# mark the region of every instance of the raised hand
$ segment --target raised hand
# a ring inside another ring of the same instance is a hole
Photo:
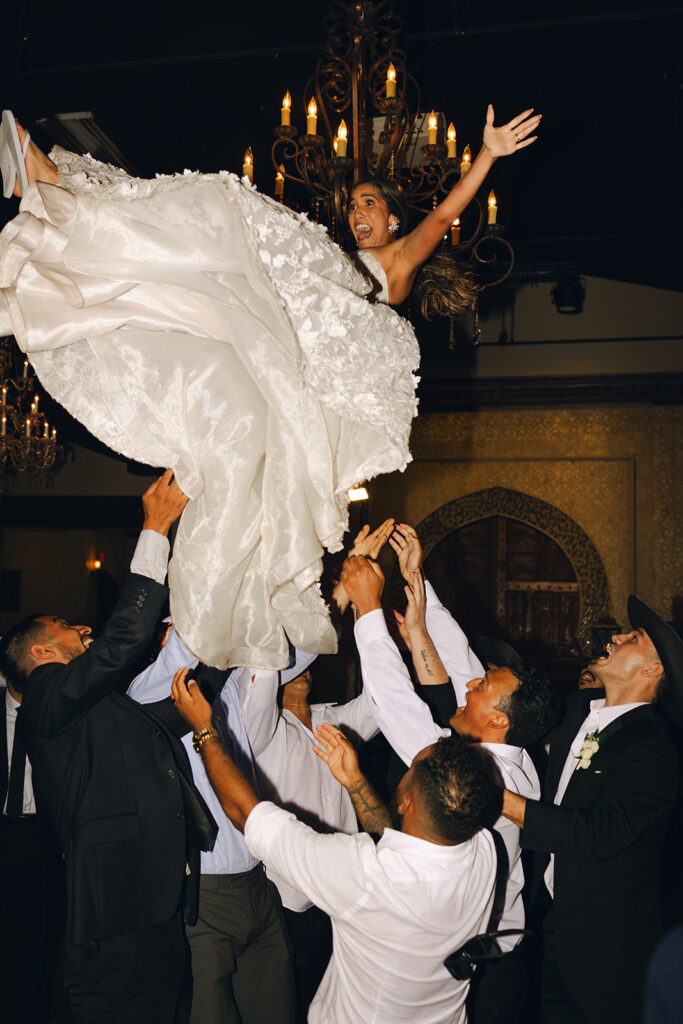
[[[364,830],[374,835],[381,835],[385,828],[393,826],[390,813],[370,784],[360,771],[355,750],[340,730],[328,723],[324,723],[316,728],[316,740],[318,745],[313,748],[318,757],[325,761],[333,776],[348,792],[360,823]]]
[[[326,763],[331,773],[338,782],[345,787],[353,786],[362,777],[356,752],[351,744],[339,729],[327,723],[323,723],[316,727],[315,736],[317,745],[313,749],[317,756]]]
[[[526,110],[506,124],[498,127],[494,127],[494,111],[493,106],[489,104],[487,112],[483,136],[484,145],[492,157],[508,156],[530,145],[537,140],[537,135],[530,136],[539,126],[542,116],[534,114],[533,108]]]
[[[171,699],[182,716],[188,723],[195,733],[211,727],[211,720],[212,714],[210,705],[202,694],[195,680],[187,679],[190,669],[182,668],[174,676],[171,692]]]
[[[340,581],[346,593],[360,616],[381,607],[381,599],[384,583],[384,576],[381,569],[377,563],[362,556],[351,556],[344,562]]]
[[[408,602],[404,618],[404,628],[409,635],[418,630],[426,632],[426,597],[422,570],[416,569],[411,572],[411,585],[405,587],[406,596]],[[412,643],[410,649],[412,650]]]
[[[416,532],[413,527],[407,524],[398,524],[389,539],[389,543],[398,556],[400,571],[407,584],[412,585],[411,573],[415,570],[422,569],[423,561],[423,550]]]
[[[143,494],[142,499],[144,514],[143,529],[150,529],[163,535],[167,535],[172,524],[179,518],[189,499],[181,489],[175,479],[172,469],[167,469]]]
[[[376,559],[380,551],[391,535],[396,520],[392,517],[387,519],[371,533],[369,525],[364,526],[355,538],[352,548],[349,552],[349,556],[363,555],[372,559]]]

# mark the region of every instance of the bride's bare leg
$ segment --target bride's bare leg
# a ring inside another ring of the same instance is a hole
[[[25,162],[28,182],[39,181],[52,184],[59,184],[59,177],[57,167],[31,140],[26,153]],[[17,132],[22,146],[28,132],[16,121]],[[20,195],[19,186],[17,181],[13,193],[16,197]]]

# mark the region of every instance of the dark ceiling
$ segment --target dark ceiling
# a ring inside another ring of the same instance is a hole
[[[478,143],[486,104],[492,101],[501,120],[530,105],[544,113],[540,142],[515,158],[497,163],[492,176],[506,230],[522,261],[577,260],[581,273],[676,289],[682,288],[681,199],[681,93],[683,77],[683,6],[663,3],[649,11],[642,0],[601,0],[490,2],[486,0],[396,0],[409,68],[421,85],[424,109],[439,108],[455,121],[460,142]],[[0,69],[1,101],[30,125],[50,113],[88,110],[142,175],[193,168],[240,170],[245,147],[250,144],[255,153],[256,185],[272,192],[271,141],[285,88],[293,94],[295,122],[303,123],[303,91],[324,38],[322,23],[328,4],[309,0],[231,3],[218,0],[59,0],[17,0],[4,11]],[[14,213],[5,202],[4,219]]]

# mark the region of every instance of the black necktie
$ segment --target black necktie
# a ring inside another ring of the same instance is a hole
[[[21,817],[23,812],[24,783],[26,760],[26,753],[24,745],[21,739],[15,731],[11,760],[8,789],[7,808],[7,817],[14,819]]]

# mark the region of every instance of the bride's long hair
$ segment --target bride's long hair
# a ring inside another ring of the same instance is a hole
[[[422,316],[428,320],[438,317],[456,316],[473,307],[480,288],[470,267],[443,248],[438,248],[418,271],[411,294],[416,299]],[[399,226],[393,237],[397,238],[407,233],[409,221],[409,211],[401,190],[392,181],[376,178],[368,178],[358,184],[369,184],[375,187],[386,203],[390,213],[398,218]]]

